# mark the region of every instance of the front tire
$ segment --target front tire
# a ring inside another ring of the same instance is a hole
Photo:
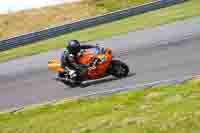
[[[120,78],[127,77],[129,73],[129,67],[124,63],[119,60],[114,60],[111,62],[111,66],[109,70],[109,73],[114,76],[118,78]]]

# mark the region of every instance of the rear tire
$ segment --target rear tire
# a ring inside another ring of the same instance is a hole
[[[111,62],[111,66],[109,70],[109,73],[114,76],[118,78],[120,78],[127,77],[129,73],[129,67],[124,63],[119,60],[114,60]]]

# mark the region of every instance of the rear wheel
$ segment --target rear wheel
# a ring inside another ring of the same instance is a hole
[[[129,67],[124,63],[119,60],[114,60],[111,62],[111,66],[109,70],[109,73],[114,76],[118,78],[122,78],[128,76],[129,71]]]

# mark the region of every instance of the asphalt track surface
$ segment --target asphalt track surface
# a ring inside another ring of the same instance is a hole
[[[120,56],[120,58],[130,66],[131,72],[130,76],[124,79],[116,80],[115,78],[109,77],[105,79],[87,83],[88,86],[83,88],[79,87],[75,88],[70,88],[54,80],[55,73],[47,70],[47,61],[52,58],[60,55],[61,50],[51,51],[51,52],[15,60],[0,64],[0,109],[1,111],[22,106],[41,103],[53,100],[60,100],[68,97],[84,95],[91,93],[98,92],[130,85],[141,84],[158,80],[162,80],[174,78],[181,78],[188,75],[199,74],[200,70],[200,18],[195,18],[195,19],[179,22],[150,29],[147,29],[143,31],[131,32],[127,34],[103,40],[98,40],[94,42],[88,42],[91,43],[99,43],[103,46],[112,47],[114,51],[114,54]]]

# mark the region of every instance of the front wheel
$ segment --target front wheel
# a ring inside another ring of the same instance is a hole
[[[111,66],[109,70],[109,73],[114,76],[118,78],[120,78],[127,77],[129,73],[129,67],[124,63],[119,60],[114,60],[111,62]]]

